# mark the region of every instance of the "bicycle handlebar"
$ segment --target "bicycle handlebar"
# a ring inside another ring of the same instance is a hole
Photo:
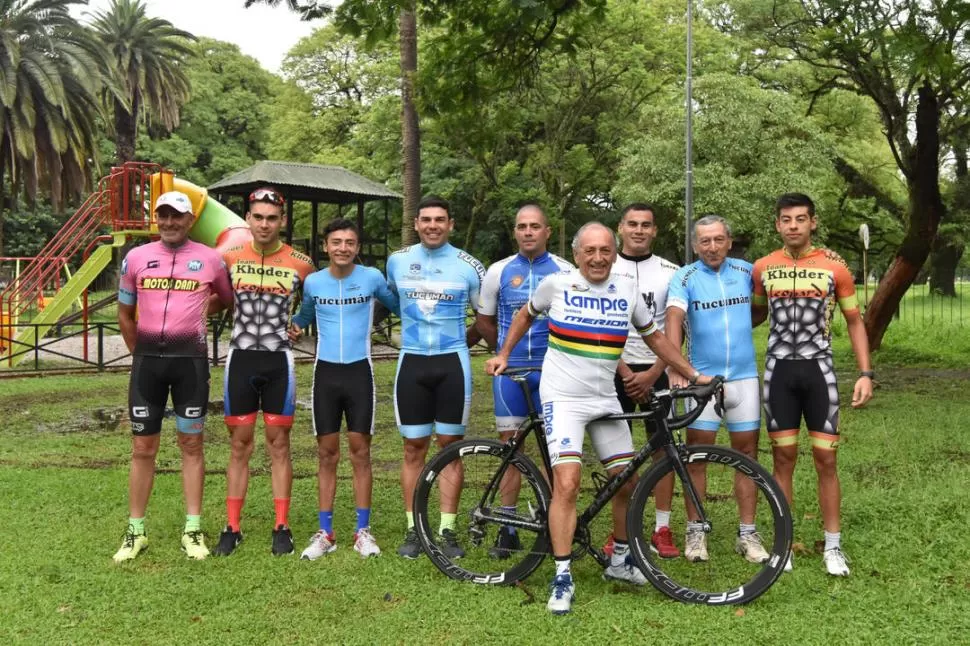
[[[653,396],[658,399],[666,399],[670,401],[681,399],[692,399],[696,404],[692,410],[681,416],[674,416],[667,419],[667,426],[672,430],[687,427],[700,416],[712,396],[716,397],[715,402],[715,410],[719,416],[723,416],[723,390],[724,376],[715,376],[710,383],[703,385],[695,385],[682,388],[675,388],[664,391],[654,391]]]

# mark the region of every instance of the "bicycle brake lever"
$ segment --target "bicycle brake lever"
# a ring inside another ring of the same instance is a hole
[[[719,418],[723,418],[724,414],[724,393],[723,384],[718,384],[714,394],[714,405],[715,411]]]

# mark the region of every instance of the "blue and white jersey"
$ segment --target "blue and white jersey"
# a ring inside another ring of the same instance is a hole
[[[374,268],[355,265],[351,273],[343,278],[335,278],[327,267],[308,276],[304,284],[302,306],[292,321],[304,329],[315,319],[318,332],[317,359],[326,362],[346,364],[370,358],[372,325],[374,316],[374,297],[395,314],[398,309],[398,298],[389,288],[381,272]]]
[[[667,297],[667,308],[675,307],[685,312],[685,325],[687,334],[689,362],[700,372],[710,375],[723,375],[729,382],[758,376],[756,365],[751,323],[752,265],[744,260],[727,258],[716,272],[699,260],[678,270],[670,281]]]
[[[478,312],[490,316],[496,316],[498,327],[498,348],[502,347],[512,320],[520,308],[526,306],[536,288],[546,276],[574,268],[570,263],[556,255],[546,252],[534,259],[530,259],[519,253],[499,261],[490,266],[483,281]],[[546,351],[548,335],[548,320],[541,314],[511,352],[508,363],[509,367],[540,367]]]
[[[466,338],[467,308],[477,309],[481,282],[486,272],[482,264],[469,254],[446,243],[438,248],[430,249],[419,243],[393,253],[387,263],[388,286],[400,299],[401,333],[402,352],[435,355],[467,350]]]

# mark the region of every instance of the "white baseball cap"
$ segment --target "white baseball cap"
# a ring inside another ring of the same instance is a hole
[[[179,191],[169,191],[159,196],[155,205],[156,210],[163,206],[168,206],[180,213],[192,213],[192,205],[190,199],[186,194]]]

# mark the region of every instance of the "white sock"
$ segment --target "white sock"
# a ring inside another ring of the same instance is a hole
[[[825,543],[824,546],[824,550],[828,550],[836,548],[840,548],[840,540],[841,532],[831,532],[825,531],[824,534]]]
[[[611,566],[621,566],[624,564],[629,553],[629,545],[628,543],[615,540],[613,552],[611,556]]]
[[[659,531],[662,527],[669,527],[669,523],[671,514],[671,511],[662,511],[658,509],[655,512],[655,531]]]
[[[565,574],[567,575],[571,575],[570,567],[571,563],[571,559],[569,558],[561,559],[557,558],[555,559],[556,569],[556,576]]]
[[[748,534],[752,534],[756,532],[756,524],[751,524],[739,523],[739,535],[744,536]]]

